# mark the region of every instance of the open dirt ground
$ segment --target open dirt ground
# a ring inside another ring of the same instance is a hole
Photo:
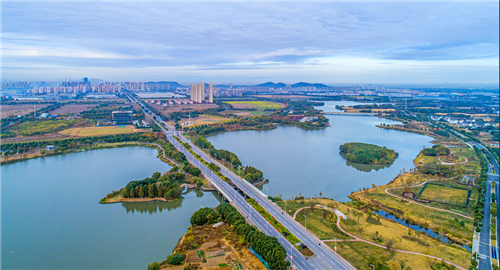
[[[34,111],[34,105],[28,104],[21,104],[19,105],[1,105],[1,117],[2,119],[7,118],[11,115],[15,117],[18,115],[22,115],[30,113]],[[37,110],[47,107],[50,104],[37,104],[36,107]]]
[[[65,105],[50,112],[52,114],[69,114],[67,113],[75,114],[92,109],[94,107],[98,106],[98,104],[68,104],[70,105]]]

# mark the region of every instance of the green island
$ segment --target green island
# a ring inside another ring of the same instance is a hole
[[[356,143],[352,142],[343,144],[339,147],[341,155],[347,160],[355,163],[370,164],[392,164],[399,154],[393,150],[382,147],[376,145],[364,143]]]

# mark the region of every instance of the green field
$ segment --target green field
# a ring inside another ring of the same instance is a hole
[[[261,101],[231,101],[225,103],[231,104],[234,108],[239,109],[279,109],[284,107],[284,104],[275,102]]]
[[[436,202],[439,200],[444,200],[445,203],[453,204],[463,206],[465,206],[466,201],[468,192],[467,190],[448,187],[429,184],[427,186],[419,198],[426,200],[431,200]]]

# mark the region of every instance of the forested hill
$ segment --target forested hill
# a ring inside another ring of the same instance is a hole
[[[363,143],[346,143],[339,147],[341,155],[349,161],[357,163],[368,164],[392,164],[397,157],[398,157],[398,153],[393,150],[382,147],[375,145]]]

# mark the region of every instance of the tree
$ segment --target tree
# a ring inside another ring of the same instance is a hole
[[[378,222],[379,225],[380,223],[381,216],[377,215],[376,214],[376,218]]]
[[[154,180],[158,180],[161,176],[161,173],[159,172],[154,172],[152,176],[152,177]]]
[[[410,238],[413,233],[411,229],[408,229],[408,235]]]
[[[154,198],[156,196],[155,191],[155,184],[148,184],[148,194],[150,198]]]
[[[179,265],[183,263],[186,256],[184,254],[178,253],[176,253],[168,257],[168,263],[174,265]]]
[[[358,228],[359,234],[360,238],[361,236],[362,231],[363,233],[363,228],[361,227]]]
[[[163,195],[163,184],[160,184],[158,187],[158,197],[163,197],[164,193]]]
[[[139,189],[139,197],[142,198],[145,196],[145,192],[143,187],[142,185]]]
[[[147,270],[159,270],[160,268],[160,266],[158,262],[154,262],[150,264],[149,263]]]
[[[421,232],[419,231],[415,231],[415,232],[416,233],[418,240],[421,234]]]
[[[372,215],[373,217],[373,212],[370,210],[368,210],[367,213],[368,217],[368,221],[371,220]]]
[[[399,264],[401,268],[401,270],[405,270],[406,262],[404,260],[400,260],[399,263]]]

